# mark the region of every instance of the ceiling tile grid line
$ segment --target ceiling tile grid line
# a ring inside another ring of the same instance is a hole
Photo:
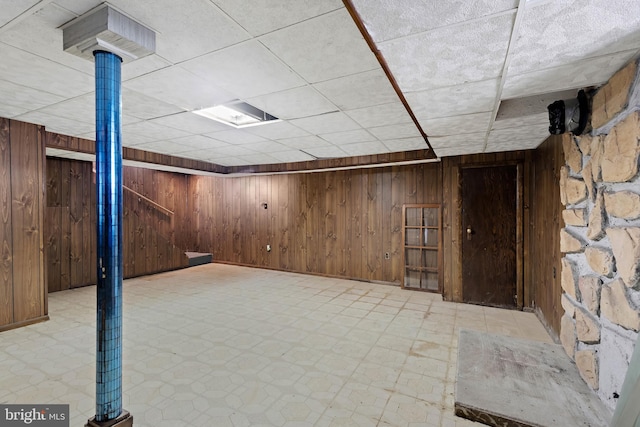
[[[427,36],[431,33],[439,32],[445,30],[453,30],[470,25],[470,24],[481,23],[493,18],[505,16],[510,16],[517,12],[518,7],[515,7],[498,12],[473,18],[468,20],[461,21],[447,25],[430,28],[424,31],[417,32],[394,38],[387,39],[377,42],[378,46],[382,47],[390,43],[401,41],[409,41],[412,39],[420,38],[424,36]]]
[[[516,42],[520,35],[520,28],[526,13],[525,3],[529,0],[519,0],[518,8],[517,9],[507,50],[497,91],[490,122],[486,132],[484,152],[487,146],[492,125],[496,118],[502,97],[502,93],[508,74],[509,67]]]
[[[351,156],[422,149],[410,111],[439,156],[533,148],[548,136],[546,105],[535,104],[531,111],[506,111],[508,120],[496,120],[498,110],[509,99],[513,105],[530,96],[541,96],[602,85],[623,65],[640,54],[640,3],[623,0],[542,0],[532,4],[522,0],[492,0],[432,2],[413,0],[283,0],[275,3],[265,0],[110,0],[114,7],[157,32],[157,53],[123,65],[123,144],[166,153],[180,151],[180,156],[241,164],[308,160],[310,155],[318,157]],[[93,64],[62,51],[62,25],[101,4],[102,0],[4,0],[0,20],[0,116],[42,124],[49,131],[93,139],[95,134],[93,111]],[[281,122],[236,130],[193,114],[194,110],[237,100],[248,102],[281,118]],[[383,62],[401,89],[397,93],[383,68]],[[526,134],[510,137],[518,127]]]

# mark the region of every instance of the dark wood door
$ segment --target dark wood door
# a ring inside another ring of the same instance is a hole
[[[467,168],[462,169],[462,284],[463,298],[465,302],[502,307],[516,307],[517,263],[516,255],[517,213],[517,166],[506,166]]]

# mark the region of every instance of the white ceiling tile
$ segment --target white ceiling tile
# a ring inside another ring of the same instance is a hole
[[[243,146],[235,146],[229,145],[231,146],[223,147],[213,148],[209,150],[211,157],[219,157],[240,156],[256,154],[256,152],[250,149]]]
[[[224,124],[190,112],[184,112],[160,117],[148,121],[153,123],[177,129],[194,134],[203,134],[221,131],[228,130],[229,126]]]
[[[47,5],[45,1],[44,7],[43,7],[35,12],[34,15],[42,21],[52,27],[57,28],[61,26],[71,20],[77,16],[76,14],[60,6],[56,3],[52,2]]]
[[[319,159],[328,158],[335,158],[346,157],[349,155],[337,146],[331,145],[330,146],[316,147],[309,147],[304,149],[304,151],[313,156]]]
[[[423,137],[415,137],[411,138],[407,138],[387,140],[382,141],[387,148],[388,148],[389,152],[396,152],[416,150],[429,148],[425,141]]]
[[[21,50],[35,54],[41,58],[45,58],[58,64],[62,64],[79,71],[92,76],[94,73],[95,66],[93,61],[89,61],[70,54],[63,50],[62,30],[53,25],[48,23],[41,17],[35,14],[3,32],[0,38],[2,42],[15,47]],[[46,8],[53,8],[52,4]]]
[[[159,55],[174,63],[181,62],[240,42],[249,38],[249,34],[212,3],[208,1],[143,0],[132,1],[128,0],[112,0],[109,2],[124,11],[135,20],[157,32],[156,41],[156,50]]]
[[[271,153],[271,156],[281,162],[293,162],[310,161],[315,158],[298,150],[291,150],[289,151],[283,151]]]
[[[21,110],[28,111],[41,108],[61,101],[65,99],[63,96],[53,94],[28,87],[19,85],[0,79],[0,103],[5,107],[12,107]]]
[[[502,99],[516,98],[553,92],[567,89],[587,87],[604,83],[621,67],[636,54],[635,50],[600,57],[588,59],[561,66],[519,75],[508,75],[502,94]]]
[[[434,150],[438,148],[446,148],[471,145],[474,146],[484,146],[486,136],[486,132],[482,132],[480,133],[455,135],[438,137],[428,137],[429,141]]]
[[[212,138],[235,145],[248,144],[266,140],[259,136],[249,133],[244,130],[240,129],[233,129],[229,130],[206,134],[204,135]]]
[[[515,151],[520,150],[535,149],[543,142],[547,139],[548,135],[534,138],[530,137],[522,138],[517,141],[505,142],[489,142],[484,152],[494,152]]]
[[[44,125],[47,131],[65,135],[76,136],[96,130],[94,125],[78,121],[68,118],[56,116],[37,111],[32,111],[15,117],[13,117],[17,120],[35,124]]]
[[[261,42],[299,74],[308,82],[314,83],[361,72],[380,68],[379,63],[364,40],[349,13],[343,8],[265,35],[260,38]]]
[[[367,142],[340,145],[340,148],[350,156],[371,155],[375,154],[388,153],[389,149],[381,142],[377,141]]]
[[[316,89],[343,110],[348,110],[399,101],[398,96],[390,83],[388,78],[382,69],[376,69],[368,71],[317,83],[313,85]]]
[[[270,51],[257,41],[249,41],[192,60],[180,65],[185,69],[202,78],[223,88],[233,94],[237,98],[249,98],[301,86],[306,83],[277,58]]]
[[[253,151],[261,153],[269,153],[281,151],[286,151],[290,150],[290,147],[278,142],[274,141],[264,141],[258,142],[253,143],[249,146],[245,146]]]
[[[521,141],[528,139],[538,139],[541,141],[545,139],[549,136],[548,123],[546,124],[542,124],[523,126],[516,129],[512,128],[504,129],[492,130],[489,134],[487,141],[487,147],[494,147],[507,145],[511,147],[518,147],[512,149],[522,149],[523,146]]]
[[[190,150],[189,148],[171,141],[155,141],[153,142],[147,143],[135,146],[136,149],[142,149],[140,150],[155,152],[169,154],[176,154],[185,152]]]
[[[0,14],[0,27],[1,27],[18,17],[26,10],[36,5],[41,0],[12,0],[6,1],[6,0],[1,3],[2,9],[2,14]]]
[[[142,144],[153,142],[156,139],[143,134],[139,134],[130,132],[125,126],[122,131],[122,145],[126,147],[136,147]],[[93,139],[95,140],[95,136]]]
[[[314,17],[343,7],[343,3],[338,0],[300,0],[285,2],[275,2],[268,0],[212,0],[218,6],[250,33],[255,36],[261,35]]]
[[[122,89],[122,109],[123,115],[128,115],[142,119],[151,119],[185,111],[182,108],[163,102],[131,89],[124,87]]]
[[[353,119],[363,127],[367,128],[371,127],[407,123],[413,122],[404,105],[400,102],[394,102],[396,103],[391,103],[347,111],[346,113]]]
[[[624,51],[640,49],[640,1],[610,0],[606,1],[592,0],[563,0],[544,3],[544,7],[538,7],[526,10],[509,68],[509,74],[520,74],[537,70],[573,63],[577,60]]]
[[[413,92],[409,92],[405,94],[406,99],[415,115],[421,123],[426,120],[457,115],[491,111],[493,110],[499,83],[497,78],[488,80],[444,87],[425,91]]]
[[[152,54],[136,60],[134,61],[128,62],[122,65],[122,81],[126,81],[167,67],[173,64],[156,54]]]
[[[73,118],[75,120],[90,124],[95,126],[95,94],[87,94],[48,106],[41,109],[39,111],[49,114],[61,117]]]
[[[453,27],[447,27],[405,38],[379,44],[384,56],[401,89],[405,91],[418,91],[500,77],[505,59],[515,14],[509,13]]]
[[[223,158],[216,158],[214,159],[214,163],[224,166],[245,166],[250,165],[252,164],[247,161],[237,157],[227,157]]]
[[[322,139],[327,141],[333,144],[343,144],[363,142],[374,141],[377,139],[371,133],[364,129],[358,129],[349,131],[335,132],[324,134],[319,135]]]
[[[379,139],[387,139],[385,140],[413,137],[417,137],[421,136],[419,131],[413,122],[409,123],[384,126],[374,127],[369,128],[368,131],[372,134]]]
[[[335,112],[299,119],[291,120],[290,123],[312,134],[318,134],[359,129],[361,127],[345,114],[341,112]]]
[[[451,135],[469,133],[485,132],[489,129],[489,125],[493,115],[492,111],[484,113],[480,113],[425,120],[421,122],[423,129],[430,137]]]
[[[41,57],[18,49],[0,42],[0,56],[2,60],[0,64],[0,80],[6,80],[24,86],[65,97],[73,97],[94,91],[95,82],[93,76],[68,67]]]
[[[190,135],[188,133],[172,128],[152,123],[148,121],[143,121],[136,123],[122,126],[122,130],[124,134],[130,134],[139,135],[156,141],[174,139]]]
[[[316,136],[303,136],[303,137],[280,139],[276,140],[280,143],[288,147],[298,149],[306,149],[310,147],[315,147],[332,145],[330,143]]]
[[[148,96],[178,107],[185,110],[191,110],[209,107],[233,100],[236,96],[209,80],[201,78],[178,66],[162,69],[124,82],[123,87],[142,93]]]
[[[273,164],[278,163],[277,159],[267,154],[262,154],[254,153],[254,154],[243,156],[236,156],[243,160],[244,160],[250,164]]]
[[[274,139],[272,140],[309,136],[309,133],[284,121],[280,122],[270,123],[243,129],[249,133],[268,139]]]
[[[256,107],[278,118],[288,120],[335,112],[339,109],[336,106],[321,95],[310,86],[304,86],[297,88],[291,89],[284,91],[247,99],[247,103]]]
[[[516,8],[518,4],[518,0],[490,0],[470,1],[466,0],[430,1],[400,0],[388,1],[355,0],[354,5],[373,39],[377,42],[393,39],[478,18]]]
[[[210,138],[200,135],[185,136],[187,137],[178,138],[170,140],[170,142],[188,147],[189,150],[194,150],[229,147],[227,143]]]
[[[548,113],[542,113],[536,114],[499,120],[494,121],[492,128],[494,130],[513,128],[520,128],[524,126],[538,125],[545,128],[549,128],[549,118]]]
[[[20,115],[27,113],[29,111],[28,109],[10,105],[6,104],[0,104],[0,117],[7,118],[13,118]]]
[[[469,145],[452,146],[441,148],[434,148],[435,153],[439,157],[446,157],[462,155],[482,153],[484,148],[484,143],[479,143],[481,144]]]
[[[61,6],[65,9],[72,12],[78,16],[83,14],[104,2],[101,0],[54,0],[57,5]]]

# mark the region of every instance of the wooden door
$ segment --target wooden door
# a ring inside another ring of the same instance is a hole
[[[517,166],[507,166],[462,168],[462,290],[464,302],[501,307],[515,308],[517,303],[517,223]]]

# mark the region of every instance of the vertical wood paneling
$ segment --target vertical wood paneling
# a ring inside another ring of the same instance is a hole
[[[306,236],[306,260],[305,271],[312,272],[322,272],[318,266],[317,261],[317,257],[324,253],[324,242],[319,242],[318,237],[318,231],[319,219],[318,210],[319,174],[314,173],[303,176],[307,183],[306,190],[306,224],[305,228]]]
[[[347,261],[347,249],[349,245],[348,236],[346,232],[347,226],[347,188],[346,181],[348,172],[344,171],[336,171],[336,196],[335,235],[336,257],[336,275],[342,276],[346,276],[349,269]]]
[[[392,264],[390,259],[386,259],[386,253],[391,253],[392,225],[392,195],[391,197],[392,187],[391,182],[392,174],[391,169],[387,168],[381,174],[382,183],[381,216],[382,225],[381,228],[382,244],[380,248],[382,263],[382,276],[381,280],[388,282],[393,282],[393,277]],[[391,212],[389,209],[391,206]]]
[[[289,230],[289,202],[289,175],[278,175],[276,181],[278,184],[274,186],[274,190],[277,194],[277,201],[275,197],[272,202],[277,204],[277,215],[273,232],[277,247],[273,248],[278,252],[279,258],[279,264],[274,267],[286,270],[290,269],[290,260],[291,252],[289,249],[291,245],[291,234]]]
[[[363,251],[363,272],[364,278],[371,280],[382,280],[381,269],[381,259],[380,252],[382,249],[381,217],[382,211],[381,198],[381,174],[375,170],[370,169],[363,173],[363,184],[366,189],[363,199],[363,219],[362,223]]]
[[[46,207],[46,261],[49,292],[96,283],[96,207],[95,180],[91,163],[53,158],[48,158],[47,163],[47,188],[58,189],[47,194],[48,203],[57,205]],[[174,222],[186,223],[184,215],[177,221],[168,213],[129,191],[125,189],[123,193],[123,230],[124,272],[125,278],[183,267],[188,263],[183,250],[174,247],[172,242],[180,233],[174,232]],[[123,182],[126,187],[138,192],[168,209],[174,210],[174,215],[180,215],[176,206],[186,206],[189,197],[188,182],[181,175],[151,170],[125,167],[123,171]],[[182,215],[186,214],[186,207],[182,207]]]
[[[13,323],[13,267],[12,216],[12,205],[11,182],[12,177],[11,164],[10,123],[8,119],[0,118],[0,326]]]
[[[232,179],[232,188],[231,192],[232,204],[232,235],[233,237],[231,241],[232,253],[232,260],[237,263],[242,263],[242,247],[245,242],[242,241],[244,237],[242,227],[242,200],[244,188],[242,179]]]
[[[83,262],[84,258],[83,245],[83,193],[82,189],[83,179],[83,162],[75,162],[71,165],[70,172],[70,196],[69,213],[71,221],[70,228],[70,251],[69,255],[70,271],[70,287],[83,286]]]
[[[249,237],[249,244],[243,244],[241,262],[253,265],[257,265],[258,259],[258,253],[259,249],[257,245],[256,218],[256,213],[260,204],[256,200],[258,181],[261,177],[252,176],[244,180],[245,186],[241,199],[242,205],[242,211],[241,222],[245,235]]]
[[[338,255],[337,236],[338,232],[337,227],[337,181],[338,177],[334,174],[324,174],[324,201],[323,205],[324,219],[324,233],[323,238],[325,241],[325,270],[326,274],[334,275],[338,275]]]
[[[304,175],[297,175],[290,185],[295,189],[297,196],[292,214],[294,215],[295,227],[294,229],[295,239],[294,269],[301,271],[305,271],[306,261],[306,218],[307,214],[306,203],[306,190],[307,184]]]
[[[40,225],[41,208],[39,194],[41,190],[39,179],[38,163],[39,149],[39,131],[36,126],[20,122],[12,121],[10,134],[12,178],[11,180],[12,207],[13,268],[13,280],[14,322],[26,321],[43,315],[43,300],[42,287],[44,283],[40,276]]]
[[[349,182],[350,184],[350,193],[348,198],[351,202],[349,215],[350,225],[350,254],[349,265],[351,265],[351,277],[355,277],[364,278],[364,274],[362,266],[363,241],[362,230],[362,211],[363,199],[365,191],[362,190],[364,185],[362,174],[351,173]]]
[[[72,162],[67,160],[60,160],[61,189],[60,194],[61,206],[60,239],[60,290],[65,290],[70,288],[71,284],[70,258],[71,250],[71,220],[69,212],[70,197],[71,191],[71,166]]]
[[[452,275],[453,253],[452,255],[453,238],[452,234],[453,208],[451,204],[452,197],[451,193],[453,168],[449,159],[443,159],[441,175],[442,177],[442,212],[443,252],[443,262],[442,266],[444,287],[443,290],[443,298],[446,300],[453,300],[454,296],[453,293],[456,286],[453,281]],[[446,242],[452,242],[449,244]]]
[[[558,335],[560,331],[560,320],[564,311],[560,303],[562,292],[560,281],[561,263],[561,256],[559,238],[561,230],[563,226],[562,213],[563,208],[560,202],[559,187],[559,173],[564,161],[561,136],[552,136],[534,151],[533,157],[531,185],[531,222],[530,259],[528,265],[533,289],[531,293],[535,305],[542,313],[548,327]]]
[[[404,186],[405,174],[400,167],[393,167],[391,171],[391,189],[390,222],[390,230],[391,234],[390,238],[391,244],[390,262],[391,266],[391,276],[389,281],[396,283],[401,283],[404,267],[402,263],[403,257],[402,251],[404,245],[402,239],[402,207],[404,203]]]
[[[274,268],[280,268],[280,262],[282,245],[281,238],[282,236],[279,230],[280,217],[279,217],[282,212],[280,210],[280,176],[275,176],[270,180],[271,184],[271,189],[270,196],[268,200],[269,205],[269,241],[271,245],[271,251],[269,255],[269,267]]]

